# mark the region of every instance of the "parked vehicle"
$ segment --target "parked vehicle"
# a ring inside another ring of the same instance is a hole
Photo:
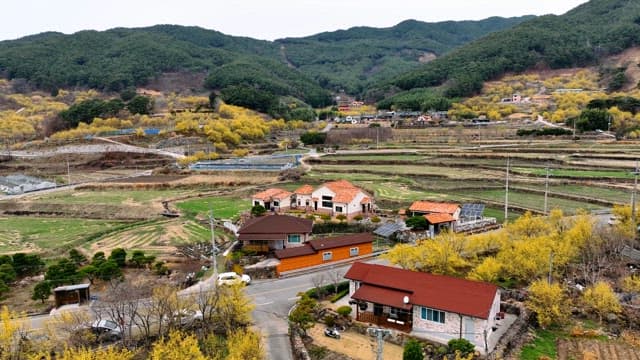
[[[249,285],[251,281],[251,277],[245,274],[240,275],[234,272],[225,272],[227,273],[222,273],[218,275],[217,281],[218,285],[229,285],[239,283],[244,283],[245,285]]]
[[[340,332],[335,328],[326,328],[324,331],[325,336],[337,339],[340,339]]]
[[[105,319],[97,320],[92,324],[91,329],[93,333],[97,336],[98,340],[103,341],[116,341],[122,339],[122,329],[116,322]]]
[[[186,309],[181,310],[177,311],[173,314],[172,320],[177,324],[181,326],[190,326],[202,321],[203,321],[203,316],[202,312],[198,310]]]

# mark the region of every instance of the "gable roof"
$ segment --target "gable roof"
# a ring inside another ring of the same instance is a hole
[[[339,180],[337,181],[328,182],[322,185],[326,187],[334,193],[333,202],[336,203],[350,203],[360,192],[364,193],[361,189],[355,186],[347,180]]]
[[[433,202],[429,201],[415,201],[409,208],[410,211],[432,213],[444,213],[453,214],[459,209],[459,205],[454,203]]]
[[[423,215],[430,224],[437,224],[455,221],[455,219],[451,214],[447,213],[431,213],[429,214]]]
[[[360,281],[363,286],[392,290],[401,293],[408,293],[409,304],[427,307],[435,309],[484,319],[488,318],[498,287],[490,283],[480,282],[447,276],[411,271],[393,267],[356,262],[350,268],[344,277],[351,280]],[[354,293],[351,298],[393,306],[401,300],[381,295],[384,291],[376,289],[374,290],[363,290],[365,294]]]
[[[268,215],[251,219],[246,222],[238,232],[238,240],[261,240],[282,239],[285,234],[290,234],[311,233],[312,229],[313,221],[306,219],[285,215]]]
[[[305,184],[294,191],[295,194],[304,195],[310,195],[313,193],[314,189],[311,185]]]
[[[258,199],[264,201],[268,201],[274,199],[280,200],[291,196],[293,194],[286,190],[278,188],[270,188],[258,193],[257,193],[252,196],[253,199]]]
[[[342,247],[352,246],[360,244],[373,242],[374,238],[371,233],[357,233],[359,234],[354,234],[317,239],[309,241],[302,246],[278,250],[274,253],[278,259],[282,259],[287,258],[314,254],[321,251]]]

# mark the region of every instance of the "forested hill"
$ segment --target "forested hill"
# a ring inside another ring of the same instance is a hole
[[[534,18],[534,15],[510,18],[494,17],[478,21],[450,21],[434,23],[427,23],[414,20],[408,20],[389,28],[356,27],[346,30],[322,33],[302,38],[288,38],[276,40],[277,44],[281,45],[282,55],[294,66],[315,79],[324,87],[334,90],[343,90],[351,94],[362,94],[367,87],[376,82],[393,77],[420,65],[421,61],[426,62],[455,48],[492,32],[512,27],[524,21]]]
[[[521,72],[531,68],[562,68],[594,65],[605,56],[618,53],[627,48],[640,44],[640,0],[592,0],[560,16],[549,15],[527,21],[512,28],[490,34],[483,38],[463,46],[432,62],[398,77],[388,85],[394,86],[403,90],[411,90],[415,94],[417,88],[442,87],[437,90],[449,97],[467,96],[479,91],[484,81],[496,78],[508,72]]]
[[[219,32],[196,27],[165,25],[134,29],[118,28],[105,31],[82,31],[71,35],[49,32],[0,43],[0,75],[10,78],[24,78],[38,88],[49,90],[65,87],[84,86],[110,91],[119,91],[127,87],[144,85],[151,79],[164,72],[187,71],[206,73],[205,87],[220,90],[241,86],[249,88],[237,93],[255,90],[277,96],[291,95],[317,107],[330,102],[329,91],[342,90],[356,94],[364,89],[373,81],[387,78],[418,66],[420,58],[425,59],[431,54],[438,55],[489,32],[512,26],[528,18],[522,17],[513,19],[493,18],[480,21],[425,23],[409,20],[390,28],[380,29],[361,27],[297,39],[289,38],[272,42],[225,35]]]

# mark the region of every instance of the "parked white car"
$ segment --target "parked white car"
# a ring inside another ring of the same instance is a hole
[[[229,285],[237,283],[244,283],[245,285],[249,285],[251,281],[251,277],[245,274],[240,275],[235,272],[226,272],[218,275],[217,281],[218,285]]]

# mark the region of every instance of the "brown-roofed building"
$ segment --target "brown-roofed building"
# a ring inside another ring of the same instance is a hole
[[[238,232],[238,239],[242,244],[244,249],[250,250],[263,253],[268,251],[293,247],[302,246],[309,240],[312,229],[313,222],[311,220],[285,215],[270,215],[249,219]]]
[[[355,311],[357,320],[403,331],[414,336],[445,344],[451,339],[464,338],[474,344],[478,350],[486,353],[488,344],[495,344],[498,335],[494,335],[496,320],[500,312],[500,292],[497,285],[440,275],[412,271],[386,266],[356,262],[344,276],[350,280],[350,295]]]
[[[308,242],[303,246],[278,250],[275,253],[276,257],[281,261],[277,268],[278,274],[289,271],[350,259],[361,256],[371,254],[373,250],[373,242],[374,238],[371,233],[360,233],[333,237],[316,239]]]
[[[277,188],[270,188],[252,196],[252,206],[261,205],[266,209],[276,211],[289,209],[291,206],[291,200],[293,193],[283,189]]]
[[[429,230],[433,236],[434,235],[448,229],[452,229],[459,218],[461,209],[459,205],[454,203],[423,201],[415,201],[409,208],[409,213],[413,216],[418,216],[423,215],[426,219],[429,225]]]

